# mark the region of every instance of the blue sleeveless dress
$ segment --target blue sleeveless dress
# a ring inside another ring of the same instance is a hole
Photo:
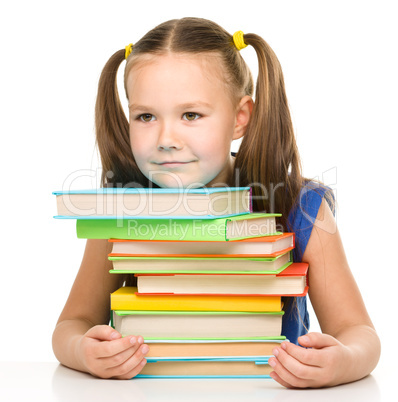
[[[331,189],[313,182],[308,182],[302,189],[298,201],[289,213],[288,220],[288,231],[295,233],[295,248],[293,254],[293,260],[296,262],[301,262],[312,231],[323,197]],[[292,343],[298,344],[297,338],[307,333],[309,328],[309,315],[307,309],[307,297],[284,298],[285,306],[284,308],[285,312],[282,322],[282,334]]]

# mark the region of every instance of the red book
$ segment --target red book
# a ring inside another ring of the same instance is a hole
[[[254,295],[283,296],[304,296],[308,291],[308,283],[307,279],[308,267],[308,263],[293,263],[280,273],[275,275],[263,274],[227,274],[136,274],[137,282],[138,294],[143,295],[148,294],[162,294],[185,295],[189,294],[214,295]]]

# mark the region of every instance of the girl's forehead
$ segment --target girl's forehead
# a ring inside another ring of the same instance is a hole
[[[132,88],[137,86],[143,88],[140,84],[144,78],[153,82],[157,79],[160,80],[158,85],[163,87],[165,83],[177,82],[179,84],[188,80],[204,82],[202,83],[207,87],[209,83],[214,89],[218,88],[234,102],[234,98],[231,94],[229,83],[226,79],[227,75],[223,68],[223,64],[220,56],[216,52],[195,54],[167,52],[168,53],[137,55],[128,68],[126,67],[125,83],[127,98]]]
[[[212,75],[217,71],[221,73],[221,57],[216,53],[202,53],[198,54],[188,53],[184,53],[166,52],[168,53],[156,54],[146,54],[137,56],[131,60],[131,64],[126,66],[126,72],[130,73],[131,72],[136,73],[149,66],[153,69],[157,67],[161,68],[166,64],[172,65],[173,64],[178,65],[178,64],[191,66],[204,71],[211,71]]]

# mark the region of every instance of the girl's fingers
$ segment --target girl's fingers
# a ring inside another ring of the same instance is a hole
[[[341,363],[345,361],[346,349],[339,341],[328,335],[318,334],[312,333],[298,339],[301,345],[311,345],[314,347],[309,350],[287,342],[283,342],[280,347],[273,349],[274,357],[270,358],[269,363],[274,370],[272,377],[282,385],[290,387],[316,387],[334,384],[336,383],[336,374],[341,368]]]
[[[287,388],[294,388],[293,386],[282,379],[281,378],[275,371],[274,371],[270,373],[270,376],[276,381],[283,386]]]
[[[319,367],[323,364],[321,364],[322,357],[319,350],[313,349],[307,349],[296,345],[289,342],[283,342],[280,348],[275,348],[273,352],[279,353],[281,350],[286,352],[289,355],[301,363],[306,365]]]
[[[141,336],[135,337],[137,336],[128,336],[128,337],[117,339],[109,342],[102,342],[97,345],[96,356],[98,358],[103,358],[112,357],[122,352],[132,348],[132,353],[134,353],[144,341]]]
[[[321,368],[329,364],[330,352],[336,346],[341,345],[340,342],[331,336],[326,334],[314,333],[310,333],[299,338],[299,342],[304,346],[311,347],[307,349],[288,342],[283,342],[280,348],[277,348],[285,351],[286,353],[305,365],[309,366],[313,366]]]
[[[270,358],[269,363],[274,370],[271,374],[271,377],[278,381],[282,385],[288,388],[299,387],[303,387],[303,380],[298,378],[290,372],[275,358]]]
[[[321,349],[326,347],[339,345],[340,343],[338,340],[333,337],[327,334],[318,333],[316,332],[312,332],[314,333],[309,333],[305,335],[298,338],[298,342],[303,346],[305,347],[309,347],[317,349]]]
[[[91,328],[87,331],[85,335],[86,337],[101,341],[109,341],[121,338],[121,334],[108,325],[96,325]]]
[[[304,364],[298,360],[288,354],[287,352],[280,348],[277,348],[273,351],[276,358],[277,363],[273,369],[280,375],[280,377],[290,383],[289,379],[290,375],[295,377],[295,378],[307,380],[311,379],[316,378],[317,374],[318,367]],[[277,369],[278,367],[284,367],[279,372]]]
[[[124,363],[134,355],[138,350],[142,344],[142,343],[138,344],[138,342],[135,346],[131,346],[131,347],[116,354],[108,357],[100,358],[101,362],[103,366],[109,368],[109,369],[121,366]],[[146,348],[148,347],[146,344]]]
[[[145,355],[148,353],[149,349],[148,345],[144,344],[139,347],[139,348],[134,354],[128,355],[126,359],[123,360],[126,356],[124,353],[121,357],[122,362],[118,365],[110,367],[106,369],[106,376],[109,378],[132,378],[135,374],[137,370],[140,371],[146,362]],[[115,361],[119,359],[116,357]],[[143,364],[143,360],[145,361]]]
[[[138,365],[128,372],[122,375],[114,377],[117,379],[130,379],[134,377],[139,374],[145,365],[146,365],[147,361],[144,357],[139,363]]]

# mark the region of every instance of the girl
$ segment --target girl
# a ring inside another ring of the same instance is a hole
[[[273,350],[274,357],[268,361],[273,368],[272,377],[285,387],[324,387],[354,381],[368,375],[376,366],[380,353],[380,343],[349,268],[333,215],[333,201],[326,188],[303,178],[284,87],[282,71],[275,54],[265,41],[257,35],[238,32],[232,36],[216,24],[203,19],[186,18],[165,22],[152,30],[133,46],[117,52],[110,58],[101,75],[96,106],[96,134],[103,168],[102,185],[107,186],[151,187],[252,186],[255,211],[280,212],[282,217],[279,223],[284,231],[294,231],[296,235],[295,260],[309,262],[310,297],[323,333],[307,333],[308,317],[305,298],[298,298],[292,303],[286,302],[282,332],[290,341]],[[109,274],[110,262],[106,259],[110,249],[107,240],[88,240],[80,269],[53,334],[53,350],[60,362],[70,367],[104,378],[128,379],[138,374],[146,362],[145,357],[148,347],[140,335],[123,337],[109,326],[109,294],[122,285],[121,276]],[[252,76],[238,50],[248,45],[252,46],[258,55],[259,69],[254,102]],[[126,59],[125,88],[129,104],[129,121],[125,118],[116,87],[116,76],[119,65]],[[231,141],[243,138],[237,155],[230,155]]]

